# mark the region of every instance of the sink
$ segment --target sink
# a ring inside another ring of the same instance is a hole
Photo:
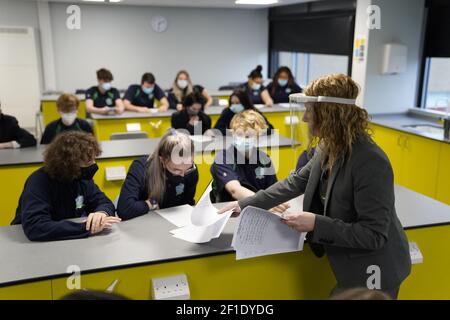
[[[438,125],[424,124],[418,124],[416,125],[405,125],[402,127],[411,129],[417,132],[421,133],[442,139],[444,136],[444,128]]]

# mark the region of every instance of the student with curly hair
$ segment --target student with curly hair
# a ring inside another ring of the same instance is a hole
[[[104,194],[92,180],[98,168],[95,159],[101,152],[99,145],[91,134],[75,131],[71,131],[59,134],[44,152],[44,166],[30,175],[25,184],[24,189],[21,195],[13,224],[21,224],[26,236],[32,241],[43,241],[62,240],[82,238],[97,234],[117,223],[121,220],[115,216],[115,209],[113,204]],[[68,221],[65,219],[78,218],[85,217],[85,222]]]

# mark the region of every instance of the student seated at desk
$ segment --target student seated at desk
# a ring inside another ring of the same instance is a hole
[[[61,117],[60,119],[53,121],[46,126],[45,130],[41,139],[41,144],[47,144],[51,143],[54,138],[59,134],[63,132],[70,131],[82,131],[93,134],[93,131],[90,125],[86,120],[77,118],[77,116],[79,105],[79,100],[75,95],[71,94],[62,94],[58,99],[56,103],[57,105],[57,109]]]
[[[289,103],[289,95],[295,93],[301,93],[302,91],[301,87],[296,83],[292,73],[290,69],[285,66],[283,66],[278,69],[273,78],[273,80],[267,87],[268,92],[275,103]]]
[[[240,89],[238,89],[231,94],[229,101],[229,106],[224,109],[216,123],[214,128],[218,130],[225,136],[226,134],[226,130],[230,128],[230,123],[232,119],[235,115],[240,113],[246,110],[253,110],[258,113],[262,116],[266,124],[267,130],[267,134],[271,134],[274,128],[272,124],[270,124],[266,117],[258,110],[254,106],[246,92]]]
[[[171,122],[172,128],[177,129],[186,129],[190,135],[202,135],[211,128],[211,118],[201,110],[204,104],[204,100],[203,96],[199,93],[193,92],[186,97],[183,103],[183,108],[182,110],[172,114]]]
[[[250,100],[254,104],[263,104],[269,107],[273,106],[273,102],[268,91],[263,85],[262,65],[258,65],[254,70],[252,70],[248,76],[248,80],[239,87],[243,90],[249,95]]]
[[[122,187],[117,206],[117,212],[118,216],[125,220],[137,217],[145,214],[152,210],[172,207],[187,204],[191,205],[195,204],[194,197],[199,177],[197,167],[193,161],[194,151],[194,144],[189,136],[174,129],[169,129],[161,139],[156,149],[150,157],[142,157],[134,161],[131,165],[124,183]]]
[[[150,112],[153,107],[154,109],[154,103],[155,99],[159,100],[160,104],[159,111],[167,111],[169,104],[168,100],[164,92],[155,82],[155,76],[151,73],[144,73],[141,79],[141,84],[130,85],[126,92],[124,96],[124,105],[126,110],[143,113]]]
[[[1,108],[1,102],[0,104],[0,149],[24,148],[29,147],[35,146],[37,142],[33,135],[24,129],[20,128],[17,120],[15,117],[3,114]]]
[[[213,100],[207,91],[203,86],[199,85],[193,85],[190,77],[188,72],[184,70],[180,70],[177,74],[172,86],[172,87],[168,92],[168,96],[169,104],[171,109],[181,110],[183,106],[183,102],[186,97],[193,92],[200,93],[204,97],[205,101],[203,108],[206,109],[213,104]]]
[[[211,167],[211,171],[213,178],[213,199],[217,202],[223,202],[242,199],[253,194],[259,190],[268,188],[277,181],[276,173],[269,156],[257,147],[258,143],[259,137],[267,128],[267,124],[261,114],[254,110],[246,110],[235,115],[231,122],[230,127],[233,131],[233,145],[227,149],[218,152]]]
[[[88,113],[105,114],[116,113],[120,114],[124,112],[124,108],[122,100],[121,100],[119,91],[115,88],[111,86],[111,82],[113,79],[113,75],[109,70],[102,68],[97,71],[97,75],[98,85],[90,88],[86,91],[86,110]]]
[[[59,134],[44,152],[44,166],[32,173],[25,183],[24,189],[21,195],[13,224],[22,224],[25,235],[32,241],[43,241],[64,240],[82,238],[97,234],[121,220],[114,216],[115,209],[113,204],[97,186],[92,179],[98,168],[95,159],[101,152],[98,144],[91,134],[75,131]],[[65,219],[86,217],[85,222],[66,221]]]

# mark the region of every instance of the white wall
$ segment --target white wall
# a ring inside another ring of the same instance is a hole
[[[81,30],[67,30],[66,25],[66,4],[52,2],[50,7],[52,23],[56,73],[57,89],[68,91],[88,87],[96,82],[95,71],[102,66],[108,68],[114,73],[116,87],[125,88],[131,83],[139,82],[143,72],[150,71],[154,73],[159,84],[165,87],[170,86],[177,71],[184,68],[190,71],[193,81],[213,90],[231,81],[244,81],[250,71],[258,64],[267,65],[268,53],[268,23],[266,10],[206,9],[149,7],[143,6],[81,5]],[[155,15],[164,15],[168,20],[168,30],[160,34],[152,32],[150,25],[150,18]]]
[[[424,0],[357,0],[357,14],[355,26],[355,37],[367,34],[367,56],[365,61],[360,63],[354,63],[352,73],[353,78],[362,85],[363,92],[359,102],[371,113],[384,113],[403,112],[418,104],[417,97],[423,25],[424,5]],[[382,75],[380,70],[383,56],[383,43],[395,42],[408,46],[407,68],[406,72],[395,75]],[[366,24],[367,16],[366,9],[369,4],[378,5],[381,9],[381,30],[368,30]]]

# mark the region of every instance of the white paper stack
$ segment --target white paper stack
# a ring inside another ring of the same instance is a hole
[[[232,242],[232,246],[236,251],[236,258],[237,260],[267,255],[298,251],[302,251],[306,233],[300,233],[281,222],[280,216],[267,210],[249,206],[242,210],[239,221],[235,230]]]

